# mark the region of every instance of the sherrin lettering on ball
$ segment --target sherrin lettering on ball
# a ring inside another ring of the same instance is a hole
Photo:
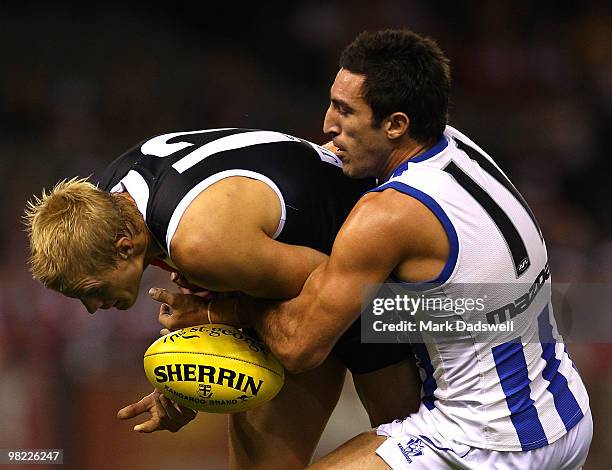
[[[282,366],[265,345],[235,328],[219,324],[208,324],[181,329],[157,339],[146,351],[144,357],[144,367],[146,375],[151,384],[167,397],[184,406],[202,411],[214,413],[231,413],[243,411],[257,407],[270,400],[280,391],[284,382],[284,370]]]

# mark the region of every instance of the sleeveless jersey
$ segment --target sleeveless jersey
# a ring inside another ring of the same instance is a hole
[[[582,419],[589,407],[587,392],[557,330],[552,310],[550,280],[546,247],[537,222],[523,198],[489,155],[463,134],[448,125],[442,139],[432,148],[399,166],[385,182],[372,191],[381,191],[391,188],[417,199],[428,207],[437,217],[446,231],[450,247],[449,260],[426,295],[454,300],[468,297],[486,299],[484,311],[456,309],[444,320],[458,320],[473,324],[495,325],[512,323],[514,331],[505,333],[490,331],[465,331],[452,334],[421,330],[412,345],[423,380],[421,409],[428,417],[433,427],[460,444],[500,451],[526,451],[545,446],[563,436]],[[427,319],[427,312],[419,312],[421,319]]]
[[[204,190],[221,179],[234,176],[248,177],[264,182],[278,195],[282,212],[274,238],[283,243],[306,246],[329,255],[336,235],[349,212],[362,194],[374,186],[374,180],[351,180],[343,175],[341,163],[334,153],[310,142],[278,132],[246,129],[224,128],[166,134],[152,138],[138,145],[111,163],[100,179],[98,185],[101,189],[112,192],[127,191],[134,199],[150,231],[171,260],[171,241],[182,216],[189,204]],[[379,345],[361,345],[358,320],[340,339],[334,350],[352,371],[369,372],[406,358],[412,353],[405,347],[383,348]]]

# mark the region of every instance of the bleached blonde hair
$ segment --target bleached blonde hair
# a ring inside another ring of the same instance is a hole
[[[132,238],[144,228],[144,220],[134,204],[125,198],[101,190],[84,178],[63,179],[48,193],[44,189],[40,197],[36,196],[27,203],[24,218],[30,246],[29,266],[33,277],[49,288],[62,292],[70,292],[74,283],[84,276],[93,276],[116,266],[118,258],[115,242],[126,235]]]

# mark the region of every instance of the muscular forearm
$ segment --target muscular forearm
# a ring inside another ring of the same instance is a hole
[[[210,319],[215,323],[227,324],[238,327],[251,327],[257,332],[259,337],[269,348],[289,372],[296,373],[311,369],[323,362],[330,348],[326,348],[326,341],[324,337],[318,330],[316,318],[313,318],[313,305],[305,305],[302,297],[287,301],[271,300],[249,296],[244,293],[237,296],[216,299],[212,302]]]
[[[363,282],[343,279],[339,282],[334,280],[328,269],[329,260],[321,265],[311,273],[298,296],[288,301],[273,301],[241,295],[238,302],[226,300],[218,303],[215,299],[212,320],[217,323],[224,323],[236,326],[252,326],[289,372],[303,371],[316,367],[324,361],[338,339],[354,320],[359,316],[361,304],[360,288],[346,289],[347,282],[360,286]]]
[[[255,329],[260,337],[277,357],[289,372],[296,373],[311,369],[321,364],[327,355],[327,348],[322,348],[317,333],[316,323],[308,320],[310,313],[308,308],[304,309],[295,308],[297,304],[303,303],[296,299],[285,302],[275,302],[252,298],[243,297],[240,301],[241,321]]]
[[[359,313],[358,304],[355,316],[339,315],[334,302],[341,299],[346,294],[325,281],[325,262],[313,272],[306,282],[299,296],[287,301],[271,301],[241,296],[238,310],[242,323],[252,326],[264,341],[289,371],[296,372],[312,369],[323,362],[340,336],[348,327]]]
[[[288,371],[294,373],[306,371],[319,365],[325,358],[313,351],[313,338],[311,333],[314,328],[313,321],[309,324],[304,318],[308,313],[297,315],[292,315],[292,309],[287,307],[287,302],[282,303],[265,301],[250,298],[246,302],[247,308],[243,310],[246,314],[242,317],[244,322],[256,330],[261,338]]]

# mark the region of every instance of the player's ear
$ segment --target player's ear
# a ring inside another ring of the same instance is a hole
[[[116,242],[115,246],[117,251],[118,258],[125,260],[131,257],[134,251],[134,241],[129,237],[125,236],[121,236]]]
[[[385,128],[388,138],[393,140],[401,137],[406,134],[409,128],[410,122],[409,118],[405,113],[401,112],[396,112],[389,115],[385,120]]]

